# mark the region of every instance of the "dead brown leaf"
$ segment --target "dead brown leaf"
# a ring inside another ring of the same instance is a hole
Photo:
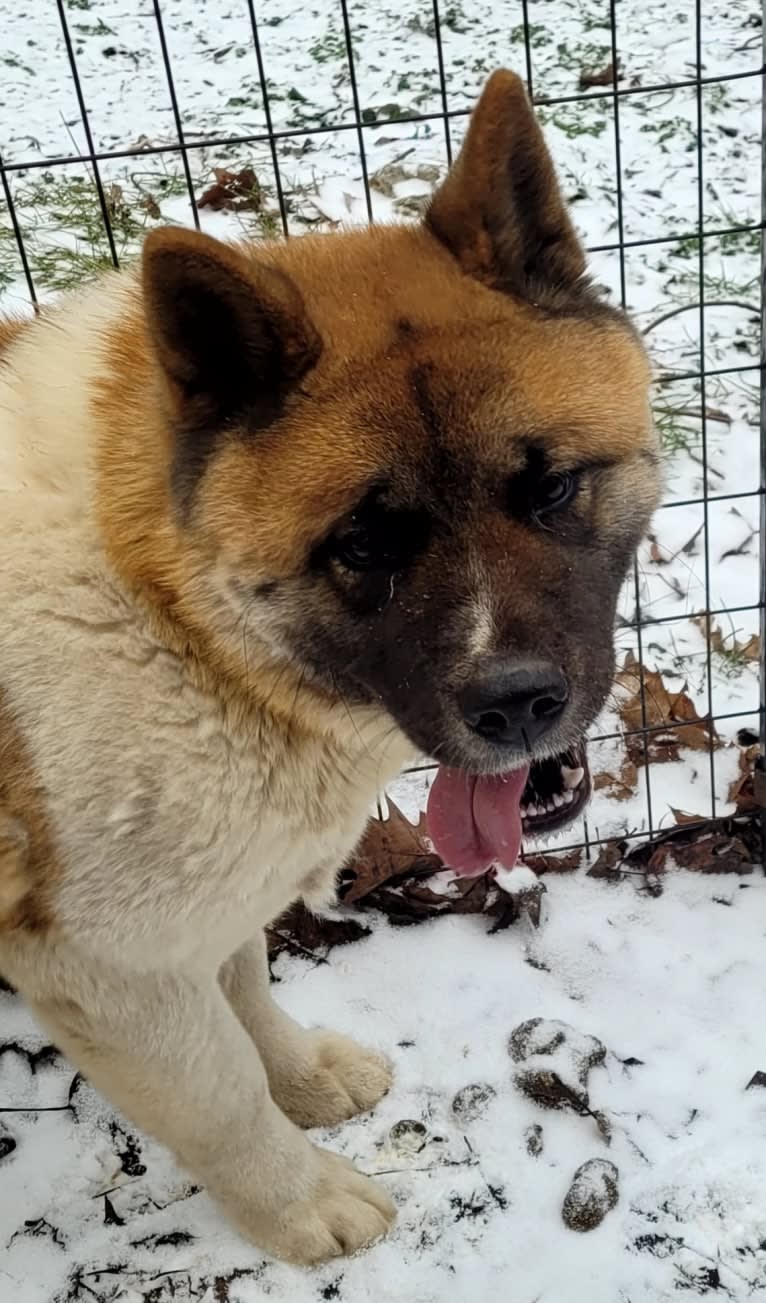
[[[705,823],[705,816],[701,816],[689,813],[673,807],[671,807],[671,811],[677,824],[682,826],[691,824],[700,825]]]
[[[732,873],[742,875],[753,873],[753,861],[749,850],[741,838],[714,829],[694,836],[685,842],[664,843],[654,850],[649,861],[648,871],[653,874],[662,874],[669,867],[676,867],[705,874]]]
[[[347,887],[341,887],[342,899],[348,904],[357,902],[381,884],[404,873],[416,872],[421,877],[440,871],[444,867],[440,857],[432,852],[427,841],[425,814],[421,814],[418,824],[412,824],[390,798],[388,799],[389,814],[387,820],[373,819],[369,823],[363,839],[348,867],[353,876]]]
[[[569,852],[524,855],[523,862],[539,876],[550,873],[561,874],[575,872],[580,866],[582,855],[582,848],[578,847]]]
[[[153,220],[160,220],[162,216],[160,207],[156,199],[151,195],[145,195],[141,201],[141,206]]]
[[[526,916],[533,927],[539,928],[542,916],[543,902],[547,889],[544,883],[538,879],[523,890],[512,894],[506,892],[500,887],[497,892],[497,897],[492,903],[488,912],[496,916],[496,922],[490,930],[490,935],[505,930],[521,917]]]
[[[627,844],[623,841],[617,842],[612,841],[604,843],[595,862],[587,871],[588,877],[610,881],[619,881],[622,875],[621,869]]]
[[[619,714],[630,734],[626,740],[627,753],[634,765],[679,760],[681,748],[706,751],[723,745],[711,720],[699,716],[686,690],[669,691],[659,671],[644,670],[642,676],[641,667],[631,653],[616,676],[616,685],[622,694],[618,704]],[[641,731],[645,728],[650,731],[644,735]]]
[[[595,87],[610,86],[614,84],[615,80],[614,64],[610,62],[601,69],[583,69],[580,74],[579,87],[582,90]],[[623,80],[623,74],[618,63],[616,80]]]
[[[609,789],[610,798],[620,801],[627,800],[634,796],[638,785],[638,769],[633,760],[628,756],[624,761],[618,774],[613,774],[607,771],[603,771],[593,777],[593,786],[595,790]]]
[[[222,168],[213,169],[216,180],[203,194],[196,203],[199,208],[208,207],[216,211],[261,211],[264,200],[262,189],[253,168],[246,167],[236,173]]]
[[[269,959],[273,960],[284,951],[291,954],[302,954],[324,962],[328,953],[336,946],[348,944],[370,935],[370,929],[354,919],[332,919],[313,914],[299,901],[266,929],[267,944]]]
[[[761,808],[755,785],[755,769],[756,761],[760,755],[760,748],[758,744],[741,748],[738,763],[739,775],[730,785],[727,795],[727,800],[735,805],[738,813],[749,813],[757,811]]]
[[[751,663],[760,661],[760,637],[756,634],[752,634],[743,644],[738,641],[734,632],[725,636],[719,625],[710,620],[709,641],[712,651],[724,656],[737,658]],[[700,630],[704,637],[708,639],[708,618],[704,614],[693,618],[693,622]]]

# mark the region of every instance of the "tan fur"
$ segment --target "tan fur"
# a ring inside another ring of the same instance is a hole
[[[48,824],[45,796],[20,733],[0,691],[0,928],[45,931],[51,926],[51,894],[57,875],[57,859]]]
[[[265,606],[252,629],[240,593],[302,575],[312,549],[386,465],[428,440],[424,411],[412,405],[412,365],[455,407],[454,453],[467,449],[501,481],[518,469],[522,455],[509,430],[545,438],[554,458],[622,458],[636,520],[652,505],[656,484],[639,456],[653,453],[645,358],[625,325],[581,311],[542,311],[522,293],[490,293],[497,271],[457,172],[424,227],[381,229],[251,249],[225,248],[191,232],[157,232],[147,244],[143,271],[112,275],[29,326],[0,325],[0,971],[21,990],[58,1045],[140,1126],[160,1137],[201,1180],[243,1232],[269,1251],[306,1264],[359,1248],[387,1230],[395,1210],[385,1191],[335,1156],[312,1146],[299,1128],[334,1124],[375,1103],[391,1084],[384,1059],[331,1032],[306,1032],[278,1010],[269,993],[262,929],[299,895],[321,904],[364,827],[373,798],[411,756],[413,746],[382,704],[354,705],[286,652],[280,628]],[[186,284],[239,322],[248,365],[274,370],[261,315],[279,323],[279,367],[291,386],[255,438],[226,419],[188,504],[174,497],[178,431],[221,395],[183,331],[206,329],[183,315]],[[467,603],[472,655],[490,653],[504,614],[485,565],[504,564],[521,526],[478,521],[473,593]],[[531,152],[543,150],[515,79],[501,73],[478,120],[471,186],[493,185],[494,149],[528,139],[513,114],[525,111]],[[553,205],[551,221],[563,222],[566,275],[580,275],[566,217]],[[607,487],[594,508],[607,520],[626,507]],[[545,574],[544,541],[532,541],[525,564]]]
[[[11,318],[0,318],[0,364],[2,361],[2,355],[18,337],[28,324],[23,320]]]

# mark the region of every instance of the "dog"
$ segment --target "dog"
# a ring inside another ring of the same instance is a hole
[[[297,898],[320,908],[363,831],[376,795],[417,753],[440,765],[429,799],[430,836],[447,863],[465,874],[516,861],[521,838],[565,824],[588,797],[582,738],[610,689],[616,597],[658,497],[658,449],[650,412],[648,363],[634,328],[593,288],[539,128],[519,77],[500,70],[485,85],[460,154],[420,222],[246,246],[225,245],[191,229],[158,228],[147,236],[139,269],[113,274],[30,322],[3,322],[0,343],[0,972],[19,989],[56,1044],[129,1119],[168,1146],[242,1232],[267,1252],[304,1265],[358,1250],[388,1231],[396,1211],[385,1189],[303,1134],[370,1109],[392,1084],[388,1062],[339,1034],[300,1028],[271,1001],[263,928]]]

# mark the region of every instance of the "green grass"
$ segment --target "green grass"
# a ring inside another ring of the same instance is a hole
[[[654,408],[655,423],[663,451],[670,455],[682,451],[690,451],[700,442],[699,425],[691,420],[684,410],[658,403]]]
[[[14,202],[34,282],[40,292],[59,292],[77,288],[113,266],[96,187],[88,176],[40,170],[14,188]],[[168,219],[162,205],[169,199],[186,195],[186,180],[182,171],[165,172],[137,169],[122,177],[119,185],[104,183],[105,196],[117,255],[121,263],[137,256],[146,231]],[[22,273],[18,252],[6,205],[0,201],[0,292],[9,287]],[[279,213],[267,202],[262,211],[238,213],[242,235],[254,238],[270,238],[281,232]],[[194,182],[197,197],[214,180],[208,169],[203,169]]]
[[[96,190],[92,182],[83,176],[62,177],[43,170],[16,188],[14,198],[34,281],[43,289],[58,291],[74,288],[111,266],[112,261]],[[106,186],[106,195],[108,211],[118,257],[129,256],[138,246],[148,222],[148,214],[127,202],[118,186]]]
[[[546,129],[554,127],[570,139],[581,137],[599,138],[607,129],[608,121],[597,103],[580,102],[570,104],[558,105],[553,108],[541,106],[537,110],[537,116]]]
[[[6,289],[21,272],[15,237],[10,225],[0,225],[0,294]]]
[[[309,48],[309,53],[316,62],[322,64],[337,61],[346,61],[347,55],[345,37],[331,25],[323,37],[313,43]]]

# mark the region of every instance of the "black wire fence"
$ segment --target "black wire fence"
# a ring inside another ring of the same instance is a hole
[[[185,105],[190,73],[178,53],[179,5],[168,0],[137,0],[144,36],[150,27],[171,130],[127,144],[94,130],[95,77],[89,40],[98,40],[104,61],[128,56],[112,41],[112,0],[46,0],[27,20],[29,47],[39,43],[41,21],[72,86],[59,111],[72,147],[62,152],[33,140],[24,149],[20,129],[0,146],[0,309],[28,306],[136,252],[144,228],[168,217],[166,199],[173,197],[172,219],[205,226],[212,205],[251,222],[247,234],[289,237],[310,226],[390,216],[392,191],[404,190],[402,215],[425,202],[415,183],[433,187],[459,147],[475,93],[466,93],[465,63],[478,69],[486,42],[487,72],[501,62],[522,72],[552,143],[580,146],[586,172],[590,155],[602,160],[596,207],[568,172],[565,186],[597,272],[610,280],[613,299],[633,311],[635,272],[648,266],[682,288],[658,315],[642,308],[639,320],[651,346],[663,329],[684,323],[683,333],[658,351],[656,389],[661,434],[672,455],[681,449],[699,469],[696,482],[686,478],[660,509],[652,550],[637,561],[617,636],[633,654],[640,695],[640,717],[596,734],[593,744],[629,749],[642,793],[643,816],[619,836],[650,840],[668,831],[667,767],[656,743],[671,730],[685,762],[691,756],[701,796],[694,801],[701,828],[730,808],[717,771],[717,731],[766,747],[766,571],[766,399],[760,382],[764,364],[764,217],[766,202],[761,128],[737,122],[737,95],[763,100],[764,64],[761,18],[744,3],[723,58],[708,59],[709,39],[724,10],[709,13],[702,0],[677,0],[674,13],[687,35],[686,57],[670,77],[630,74],[636,11],[623,0],[606,0],[588,10],[601,66],[573,68],[569,79],[551,76],[551,61],[567,68],[568,48],[557,40],[555,0],[499,0],[491,43],[471,16],[470,5],[424,0],[389,5],[386,22],[402,25],[402,51],[414,42],[425,55],[427,91],[407,98],[411,76],[406,59],[397,84],[407,102],[370,102],[370,24],[384,12],[383,0],[327,0],[316,9],[327,30],[308,49],[319,73],[330,63],[331,102],[314,109],[284,67],[272,68],[274,31],[297,12],[284,0],[230,0],[209,66],[230,57],[226,27],[237,10],[237,68],[249,68],[247,97],[228,96],[229,115],[211,114],[203,129]],[[691,717],[657,721],[652,701],[654,673],[647,669],[660,646],[663,673],[684,674],[683,649],[672,663],[675,634],[693,623],[704,641],[696,653],[698,711]],[[714,580],[716,530],[758,500],[759,517],[744,551],[755,587],[728,589],[725,570]],[[675,534],[668,554],[701,560],[703,573],[695,589],[668,579],[672,606],[657,601],[646,567],[662,578],[663,520],[692,520],[691,544]],[[46,222],[71,220],[80,234],[73,266],[62,263],[60,230],[46,243],[38,221],[41,182],[53,193]],[[738,443],[720,395],[745,395],[752,457]],[[316,176],[328,151],[353,194],[345,194],[341,177],[329,214]],[[757,196],[747,211],[729,202],[721,159]],[[591,816],[564,849],[605,839]],[[698,745],[701,719],[708,729],[705,751],[684,752],[684,729],[693,730]],[[749,695],[717,691],[738,672],[747,676]],[[742,254],[756,270],[738,283],[729,260]],[[747,819],[758,820],[761,777],[756,769]],[[720,311],[743,321],[721,345]],[[761,633],[744,648],[737,632],[743,622]],[[227,160],[217,172],[218,203],[208,194],[214,161]],[[135,185],[139,205],[128,209],[125,178]],[[76,178],[77,186],[61,197],[62,178]],[[653,150],[662,180],[652,188]],[[589,221],[580,221],[581,201],[591,202]],[[306,50],[296,44],[296,64],[305,64]],[[432,161],[416,165],[426,143]],[[682,272],[666,273],[672,256]],[[634,181],[643,166],[641,198]]]

